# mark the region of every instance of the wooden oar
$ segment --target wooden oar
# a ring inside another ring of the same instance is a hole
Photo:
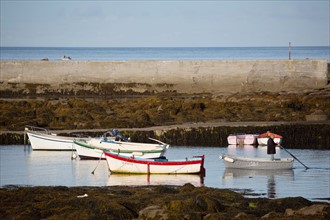
[[[296,157],[283,147],[284,146],[279,145],[279,147],[283,149],[295,159],[300,163],[307,169],[308,169],[310,168],[305,165]]]

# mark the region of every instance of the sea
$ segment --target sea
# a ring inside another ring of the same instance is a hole
[[[9,185],[30,186],[106,186],[110,187],[118,185],[123,186],[179,185],[190,183],[197,187],[204,186],[232,190],[243,193],[248,197],[257,198],[268,198],[303,197],[312,201],[330,202],[330,150],[298,149],[293,149],[287,146],[285,151],[277,147],[275,158],[281,158],[292,157],[287,152],[295,156],[300,162],[294,160],[293,170],[254,170],[228,169],[224,167],[224,163],[219,155],[228,154],[249,157],[260,157],[269,158],[266,147],[248,145],[242,146],[231,145],[222,147],[214,147],[202,146],[198,147],[184,146],[171,146],[167,151],[166,155],[169,160],[181,159],[201,155],[205,155],[205,163],[206,175],[202,178],[198,175],[138,175],[110,174],[105,160],[88,160],[72,159],[72,151],[33,151],[29,145],[1,145],[0,150],[0,187],[5,187]],[[304,165],[310,168],[305,169]]]
[[[289,59],[289,47],[0,47],[1,53],[0,60],[40,60],[46,58],[49,60],[59,60],[64,56],[70,57],[72,60],[83,61],[118,61],[141,60],[270,60],[277,59],[281,60],[285,59]],[[325,59],[330,61],[330,46],[291,46],[290,59]]]

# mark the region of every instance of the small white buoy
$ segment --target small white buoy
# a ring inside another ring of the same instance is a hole
[[[77,154],[75,153],[72,154],[72,159],[76,159],[77,158]]]
[[[77,196],[77,198],[83,198],[88,197],[88,194],[84,194],[84,195]]]
[[[223,158],[223,159],[228,162],[233,163],[234,161],[234,159],[226,157]]]

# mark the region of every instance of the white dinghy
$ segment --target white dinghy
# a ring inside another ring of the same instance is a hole
[[[65,151],[72,151],[73,141],[76,138],[74,137],[59,136],[54,133],[52,133],[46,129],[38,127],[30,126],[26,126],[25,131],[26,135],[27,134],[31,144],[32,149],[35,150],[44,150]]]
[[[78,155],[82,159],[105,159],[105,155],[102,151],[107,150],[120,154],[122,156],[129,156],[127,157],[133,156],[141,158],[157,158],[165,156],[166,151],[170,146],[164,143],[160,144],[142,143],[131,142],[113,141],[102,141],[103,139],[92,138],[88,140],[83,139],[81,140],[78,139],[73,141],[74,143],[74,147]]]
[[[294,159],[292,158],[283,158],[272,160],[269,159],[271,158],[252,158],[233,156],[224,154],[220,156],[220,159],[223,159],[226,168],[250,169],[269,170],[279,170],[292,169]]]
[[[167,160],[166,158],[154,159],[149,159],[135,158],[134,156],[130,157],[121,156],[113,153],[109,151],[104,151],[104,152],[109,169],[111,173],[140,174],[200,174],[204,176],[205,172],[204,163],[204,156],[196,156],[190,159],[187,158],[182,160]]]

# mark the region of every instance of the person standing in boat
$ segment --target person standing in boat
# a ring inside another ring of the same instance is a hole
[[[271,158],[271,160],[274,160],[274,156],[276,153],[276,148],[277,144],[274,141],[275,135],[273,134],[271,134],[270,137],[267,142],[267,154],[269,154]]]

